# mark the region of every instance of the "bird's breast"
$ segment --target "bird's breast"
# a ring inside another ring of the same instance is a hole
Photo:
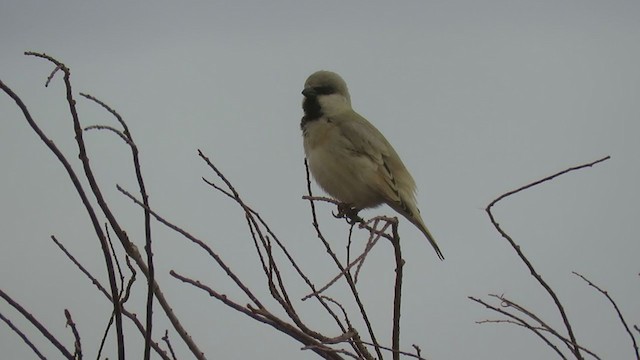
[[[329,143],[339,135],[339,130],[331,120],[323,117],[315,120],[311,120],[306,122],[303,127],[304,147],[306,155],[309,156],[309,152],[324,147],[331,146],[333,145]]]

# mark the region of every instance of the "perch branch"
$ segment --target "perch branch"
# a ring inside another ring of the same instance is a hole
[[[338,259],[335,253],[322,233],[317,217],[314,200],[309,200],[312,216],[312,224],[316,232],[318,238],[324,246],[326,251],[330,256],[340,271],[340,272],[345,274],[345,279],[349,287],[358,307],[367,328],[367,330],[374,346],[378,359],[383,359],[382,353],[371,323],[360,297],[355,284],[349,272],[345,272],[344,267]],[[311,186],[311,179],[307,160],[305,158],[305,164],[307,183],[307,191],[309,197],[313,197]],[[365,355],[371,356],[368,354],[362,354]]]

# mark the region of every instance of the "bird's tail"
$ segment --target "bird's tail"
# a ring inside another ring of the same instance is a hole
[[[435,240],[422,220],[419,214],[409,217],[408,215],[407,219],[413,223],[425,236],[432,246],[440,259],[440,260],[444,260],[444,257]]]
[[[441,251],[434,238],[429,231],[421,217],[419,211],[416,207],[406,203],[402,203],[398,209],[397,205],[399,204],[394,204],[392,207],[418,228],[425,236],[432,246],[440,259],[440,260],[444,260],[444,257]]]

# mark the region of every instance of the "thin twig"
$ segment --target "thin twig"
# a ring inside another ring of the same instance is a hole
[[[249,213],[254,216],[262,226],[264,226],[268,233],[270,235],[287,258],[289,262],[294,268],[298,274],[312,291],[312,293],[317,293],[316,287],[304,273],[286,248],[278,238],[271,230],[266,223],[257,212],[244,203],[241,199],[232,193],[220,187],[214,183],[204,178],[203,179],[204,182],[235,201],[244,209],[245,213]],[[343,332],[347,330],[345,328],[336,315],[324,301],[320,297],[316,296],[316,298],[332,317]],[[226,184],[231,185],[226,178],[199,149],[199,155],[216,173]],[[235,188],[231,191],[235,192]],[[261,254],[259,251],[259,255],[261,258]]]
[[[66,325],[70,327],[75,340],[74,343],[75,352],[74,353],[74,358],[79,360],[83,358],[80,336],[75,323],[72,318],[70,312],[65,308],[64,314],[67,321]]]
[[[113,245],[113,242],[111,238],[109,228],[109,224],[105,222],[104,227],[104,231],[110,251],[110,255],[112,259],[120,279],[120,292],[117,298],[121,298],[122,294],[124,290],[124,280],[125,278],[117,256],[117,254]]]
[[[418,345],[414,344],[412,344],[412,347],[416,350],[416,354],[418,357],[419,359],[421,356],[421,349]]]
[[[33,325],[37,328],[44,337],[60,351],[63,356],[70,360],[74,359],[73,355],[40,323],[36,318],[17,302],[15,301],[7,294],[0,288],[0,297],[2,298],[10,305],[15,309],[26,319]]]
[[[61,242],[57,240],[55,236],[51,236],[51,238],[54,242],[71,262],[75,265],[110,302],[114,301],[113,300],[110,294],[94,276],[86,270],[86,268],[81,264],[78,261],[64,246]],[[146,332],[144,327],[135,314],[128,311],[128,310],[122,306],[123,314],[132,321],[140,333],[144,336]],[[152,341],[152,347],[157,354],[161,356],[163,360],[171,360],[156,342]],[[113,315],[109,320],[113,322]],[[107,340],[104,338],[103,342]]]
[[[48,87],[50,83],[53,79],[55,75],[58,71],[62,69],[62,66],[58,65],[57,65],[47,78],[45,83],[45,87]]]
[[[246,285],[242,282],[232,270],[212,248],[203,241],[192,235],[185,230],[167,220],[152,210],[147,208],[152,216],[158,221],[164,225],[180,234],[207,252],[234,282],[249,298],[257,306],[261,308],[264,307],[262,304]],[[146,206],[130,193],[118,185],[117,188],[120,192],[126,196],[139,206],[143,207]]]
[[[249,304],[243,306],[208,286],[205,285],[200,282],[179,274],[172,270],[170,275],[179,280],[189,284],[206,292],[229,307],[254,319],[255,320],[271,326],[276,329],[288,335],[297,340],[306,346],[313,346],[312,350],[326,359],[338,360],[343,358],[334,353],[326,351],[323,345],[311,336],[294,327],[290,324],[283,321],[269,312],[266,308],[254,308]]]
[[[368,242],[365,248],[361,254],[344,268],[345,269],[332,278],[327,284],[323,286],[315,292],[309,294],[305,296],[301,299],[303,301],[321,294],[325,291],[341,278],[355,266],[360,266],[364,261],[366,257],[370,251],[377,242],[380,237],[378,234],[372,241]]]
[[[403,267],[405,263],[404,259],[402,258],[400,238],[398,231],[398,223],[397,220],[392,223],[392,231],[394,240],[392,242],[394,250],[394,255],[396,266],[395,270],[396,274],[394,289],[393,314],[392,340],[393,358],[395,360],[400,360],[400,327],[401,305],[402,284],[403,278]]]
[[[541,329],[553,335],[567,346],[570,351],[573,347],[577,346],[596,359],[600,359],[601,358],[590,350],[578,344],[573,343],[571,340],[561,334],[556,330],[545,322],[538,316],[531,311],[527,309],[523,306],[507,298],[503,295],[490,294],[489,296],[493,297],[499,300],[503,308],[512,308],[536,321],[541,327]]]
[[[636,359],[640,360],[640,355],[638,345],[636,341],[635,337],[631,331],[622,313],[617,304],[613,299],[608,293],[608,292],[602,289],[584,276],[574,271],[573,274],[583,279],[590,286],[594,288],[606,297],[611,304],[614,308],[625,330],[628,334],[631,339],[633,348],[635,353]]]
[[[427,360],[420,355],[398,350],[391,348],[379,345],[378,346],[379,348],[383,350],[391,352],[394,356],[395,357],[397,353],[397,356],[402,355],[414,358],[420,360]],[[362,341],[363,344],[374,347],[377,346],[372,343],[364,341]]]
[[[166,344],[169,350],[173,360],[177,360],[177,358],[169,339],[168,331],[166,328],[165,333],[165,334],[162,338],[162,339]]]
[[[517,316],[495,306],[491,305],[484,301],[480,299],[469,296],[469,299],[483,305],[487,308],[513,319],[524,327],[530,330],[548,345],[552,349],[563,359],[567,360],[567,357],[561,352],[559,348],[555,345],[541,333],[541,330],[525,321],[525,320]]]
[[[365,228],[369,230],[369,236],[365,248],[367,252],[371,251],[373,247],[378,241],[382,237],[383,237],[393,242],[392,237],[389,237],[386,231],[391,226],[394,221],[397,222],[397,219],[393,218],[389,218],[384,216],[376,216],[359,225],[360,228]],[[363,268],[366,257],[359,262],[356,271],[354,275],[354,281],[357,283],[360,273]],[[384,220],[384,224],[380,230],[377,229],[379,222]],[[373,222],[373,226],[369,224]]]
[[[1,313],[0,314],[0,319],[2,319],[25,343],[36,355],[39,359],[43,360],[47,360],[46,359],[29,338],[19,329],[7,318]]]
[[[127,266],[129,269],[131,273],[131,275],[128,281],[126,286],[124,288],[123,293],[121,299],[121,303],[123,304],[127,302],[129,298],[131,293],[131,289],[136,280],[137,271],[135,269],[131,263],[130,258],[131,257],[126,256],[125,259]]]
[[[112,325],[114,320],[114,316],[113,311],[110,316],[102,336],[96,359],[98,360],[101,358],[104,347],[105,346],[109,331]]]
[[[125,134],[121,131],[111,126],[105,125],[89,125],[91,126],[87,126],[83,129],[86,131],[95,130],[106,130],[111,132],[115,134],[122,140],[129,145],[132,145],[131,140],[127,138]]]

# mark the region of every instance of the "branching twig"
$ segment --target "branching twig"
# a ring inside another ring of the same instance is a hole
[[[531,311],[527,309],[523,306],[507,298],[503,295],[490,294],[489,296],[493,297],[499,300],[501,303],[502,308],[512,308],[516,310],[516,311],[525,315],[537,322],[542,330],[547,332],[553,335],[558,339],[567,345],[567,347],[571,350],[576,346],[590,355],[596,359],[600,359],[600,357],[588,349],[578,344],[573,343],[570,339],[563,335],[545,322],[538,316]]]
[[[530,261],[524,254],[520,248],[511,237],[500,226],[496,220],[491,210],[494,205],[505,198],[540,184],[551,180],[566,173],[588,167],[591,167],[610,158],[609,155],[603,158],[583,165],[572,167],[557,173],[503,194],[494,200],[487,206],[486,211],[494,227],[509,243],[529,270],[531,274],[546,291],[551,297],[563,320],[566,329],[570,339],[570,344],[572,344],[572,352],[577,359],[583,359],[576,339],[573,330],[563,306],[554,291],[535,269]]]
[[[355,266],[359,268],[375,244],[376,244],[380,237],[380,234],[376,234],[376,235],[372,240],[368,242],[363,251],[359,256],[346,266],[342,272],[335,276],[325,285],[315,292],[309,294],[305,296],[301,299],[303,301],[321,294],[325,291],[330,287],[348,272]],[[388,224],[384,227],[388,226]]]
[[[553,349],[561,358],[566,360],[567,358],[547,337],[543,335],[540,329],[530,324],[522,318],[508,312],[502,309],[492,305],[480,299],[469,296],[468,298],[478,303],[483,305],[487,308],[499,313],[512,319],[517,323],[526,328],[530,330],[546,343],[549,347]]]
[[[262,304],[246,285],[243,283],[231,269],[215,251],[203,241],[192,235],[183,229],[167,220],[151,209],[147,208],[151,215],[158,221],[164,225],[180,234],[195,244],[201,247],[207,254],[213,258],[216,262],[234,282],[251,300],[254,304],[260,308],[264,307]],[[126,196],[139,206],[143,207],[146,206],[130,193],[118,185],[117,188],[120,192]]]
[[[55,236],[51,236],[51,238],[54,242],[71,262],[75,265],[111,303],[113,300],[110,294],[94,276],[86,270],[86,268],[81,264],[78,261],[56,238]],[[122,309],[124,315],[131,320],[142,335],[145,335],[146,331],[142,323],[140,322],[135,314],[130,312],[124,307]],[[163,360],[171,360],[164,351],[159,346],[156,342],[152,341],[151,346],[157,354],[161,356]],[[108,321],[112,321],[113,317]]]
[[[177,360],[177,358],[169,339],[168,332],[168,330],[165,330],[165,334],[162,338],[162,339],[166,344],[169,350],[173,360]]]
[[[21,110],[25,118],[31,127],[64,167],[78,194],[81,198],[83,204],[90,218],[95,232],[98,237],[101,247],[109,280],[111,294],[115,298],[118,292],[113,266],[109,253],[106,241],[96,214],[91,203],[86,195],[84,188],[75,172],[66,158],[51,139],[49,139],[36,123],[25,105],[17,94],[16,94],[0,80],[0,88],[10,96]],[[76,134],[81,133],[77,119],[77,113],[75,107],[75,101],[72,94],[69,69],[62,63],[47,55],[33,52],[27,52],[24,54],[45,59],[59,67],[65,74],[64,79],[66,91],[66,96],[74,122],[74,127]],[[118,359],[124,360],[124,340],[122,328],[122,321],[118,302],[114,302],[113,305],[116,316],[116,336],[118,347]],[[81,159],[86,160],[86,155],[84,152],[84,145],[81,138],[77,141],[80,147],[80,155]],[[85,160],[83,163],[88,164]]]
[[[172,270],[169,274],[177,279],[203,290],[213,297],[222,302],[229,307],[254,319],[255,320],[271,326],[297,340],[306,346],[310,346],[311,349],[326,359],[331,359],[336,360],[343,358],[331,351],[327,351],[322,343],[315,340],[312,336],[308,335],[291,325],[283,321],[266,310],[266,308],[254,308],[249,304],[243,306],[208,286],[205,285],[200,282],[179,274]]]
[[[95,102],[100,105],[114,116],[123,128],[122,132],[110,127],[106,127],[94,126],[98,129],[103,128],[112,130],[122,138],[129,146],[131,150],[133,165],[143,204],[147,207],[144,209],[145,249],[147,257],[147,266],[148,270],[145,274],[147,278],[146,320],[145,348],[144,353],[144,360],[150,360],[150,354],[153,318],[153,303],[155,280],[155,269],[153,260],[150,215],[147,209],[150,207],[149,199],[142,173],[141,164],[139,158],[139,152],[126,123],[120,115],[120,114],[110,107],[105,103],[90,95],[81,93],[84,97]]]
[[[267,232],[276,243],[280,249],[284,254],[289,262],[294,268],[298,274],[313,291],[315,291],[315,286],[304,273],[293,258],[289,252],[276,235],[272,232],[270,228],[258,213],[248,206],[241,198],[231,183],[226,177],[210,160],[201,150],[198,150],[198,154],[225,184],[230,189],[228,191],[220,187],[214,183],[203,178],[203,181],[217,190],[231,198],[242,207],[245,213],[253,215],[257,220],[267,231]],[[318,298],[319,301],[332,316],[343,331],[346,331],[335,315],[326,304],[322,302],[320,298]]]

